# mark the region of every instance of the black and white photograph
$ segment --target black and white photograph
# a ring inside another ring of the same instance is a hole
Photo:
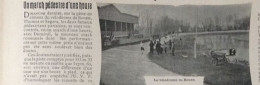
[[[100,85],[145,85],[145,76],[204,76],[204,85],[251,85],[250,71],[249,66],[249,37],[251,8],[252,3],[236,4],[214,5],[192,5],[188,4],[180,5],[168,5],[134,4],[106,3],[98,3],[98,10],[102,44],[102,55],[101,74]]]

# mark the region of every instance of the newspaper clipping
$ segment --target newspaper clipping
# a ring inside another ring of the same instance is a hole
[[[2,31],[4,38],[2,39],[1,51],[3,58],[1,58],[2,64],[1,80],[0,84],[7,85],[260,85],[260,9],[260,1],[254,0],[181,0],[88,0],[49,0],[45,1],[39,0],[14,0],[12,1],[4,0],[2,17],[3,27]]]

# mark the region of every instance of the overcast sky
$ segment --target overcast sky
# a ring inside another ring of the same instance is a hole
[[[251,4],[249,3],[245,3],[247,4],[240,4],[222,5],[199,5],[201,6],[195,5],[181,5],[177,6],[165,5],[150,5],[132,4],[114,4],[121,12],[130,14],[134,15],[139,16],[140,14],[147,13],[153,18],[156,20],[163,16],[167,16],[173,19],[183,20],[191,23],[191,25],[195,24],[197,20],[197,19],[202,20],[203,20],[209,17],[213,17],[217,16],[224,20],[227,15],[236,15],[239,17],[250,16],[251,10]],[[98,6],[103,6],[108,4],[98,4]],[[197,17],[198,14],[198,19]]]

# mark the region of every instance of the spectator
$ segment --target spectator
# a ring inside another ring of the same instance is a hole
[[[157,41],[156,48],[156,52],[157,50],[158,55],[161,54],[162,51],[160,50],[162,50],[160,41]]]
[[[163,49],[166,54],[167,52],[167,44],[164,40]]]
[[[145,50],[143,46],[143,44],[141,40],[140,44],[142,55]]]
[[[154,48],[154,44],[152,40],[151,40],[149,45],[150,47],[150,53],[153,53]]]
[[[173,41],[169,40],[169,47],[170,51],[172,47],[172,42]]]
[[[172,42],[172,56],[175,56],[175,49],[174,42]]]

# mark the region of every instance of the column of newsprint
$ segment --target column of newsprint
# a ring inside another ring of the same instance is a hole
[[[97,15],[97,9],[95,3],[74,1],[50,1],[46,2],[38,1],[24,1],[23,4],[24,14],[23,18],[22,39],[22,48],[23,56],[22,69],[23,83],[38,84],[47,83],[56,85],[60,84],[81,85],[87,85],[89,84],[94,85],[98,85],[99,79],[99,75],[100,63],[97,61],[100,61],[100,42],[98,22]]]

